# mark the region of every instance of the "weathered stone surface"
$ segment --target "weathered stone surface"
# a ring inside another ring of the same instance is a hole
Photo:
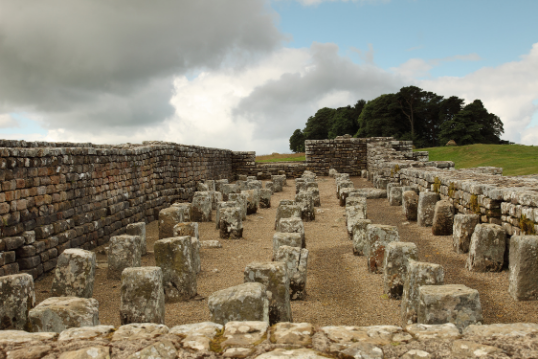
[[[284,204],[283,205],[282,200],[277,208],[275,224],[275,228],[278,232],[278,227],[280,219],[294,217],[301,218],[302,214],[301,206],[300,208],[295,201],[284,202]],[[290,204],[285,204],[285,203],[289,203]]]
[[[207,191],[216,191],[215,180],[206,180],[208,179],[204,180],[204,183],[207,187]]]
[[[250,282],[257,282],[263,284],[271,295],[269,299],[269,323],[272,325],[279,322],[293,322],[292,317],[290,301],[290,283],[285,262],[268,262],[264,263],[258,262],[254,262],[247,265],[244,272],[244,279],[245,283]]]
[[[464,329],[463,334],[467,336],[490,338],[500,338],[521,337],[538,333],[538,324],[534,323],[514,323],[506,324],[498,323],[500,324],[478,325],[472,324]]]
[[[311,192],[303,190],[296,194],[295,200],[301,209],[301,219],[305,222],[315,221],[315,215],[314,202],[313,197]]]
[[[417,221],[418,205],[419,195],[414,191],[404,191],[402,194],[402,210],[405,216],[408,221]]]
[[[154,250],[156,266],[161,267],[163,274],[163,283],[166,302],[175,302],[188,300],[196,295],[197,291],[196,270],[192,261],[192,246],[191,237],[186,236],[182,237],[177,237],[162,239],[154,243]]]
[[[459,329],[452,323],[447,323],[443,324],[435,324],[431,325],[423,324],[413,324],[409,325],[404,329],[416,339],[421,341],[425,340],[438,339],[448,339],[452,340],[461,338],[461,334]]]
[[[273,188],[274,193],[283,191],[284,181],[280,178],[275,178],[275,176],[272,176]]]
[[[64,297],[49,297],[29,311],[29,317],[30,327],[33,332],[54,332],[59,333],[66,329],[75,327],[94,326],[99,325],[99,313],[98,311],[99,305],[98,301],[92,298]]]
[[[305,237],[305,233],[303,221],[299,218],[295,217],[291,217],[289,218],[282,218],[280,219],[277,231],[283,233],[297,233],[301,234],[303,241],[306,247]]]
[[[277,323],[271,327],[271,342],[275,344],[288,345],[311,346],[312,342],[312,337],[314,333],[314,327],[309,323]]]
[[[28,274],[15,274],[6,276],[0,277],[0,330],[4,331],[10,329],[27,330],[28,311],[35,306],[35,294],[33,277]]]
[[[398,186],[394,186],[390,188],[389,197],[389,204],[392,206],[398,206],[402,205],[402,187]]]
[[[224,340],[221,344],[221,348],[225,350],[224,355],[226,357],[232,356],[233,357],[242,357],[244,356],[229,355],[233,353],[238,354],[245,352],[253,353],[253,350],[241,351],[234,351],[228,350],[232,348],[245,349],[252,348],[261,342],[267,337],[268,323],[264,321],[229,321],[225,326],[223,337]]]
[[[438,193],[432,192],[421,192],[419,196],[417,211],[417,221],[419,226],[425,227],[432,226],[435,209],[435,205],[440,198]]]
[[[192,203],[175,203],[171,205],[171,207],[175,207],[178,211],[178,222],[189,222],[191,221],[192,213]]]
[[[0,330],[0,345],[19,344],[23,344],[31,342],[40,341],[52,340],[58,338],[58,333],[54,332],[45,332],[31,333],[21,330]]]
[[[223,330],[223,325],[211,322],[201,322],[203,323],[188,324],[172,327],[169,333],[172,334],[185,336],[182,342],[182,346],[187,349],[194,350],[200,352],[210,352],[210,342],[217,334],[219,332]]]
[[[456,253],[465,253],[469,252],[469,249],[472,235],[474,232],[476,225],[478,225],[480,221],[479,215],[475,214],[456,214],[454,218],[453,233],[453,248]]]
[[[135,235],[140,236],[141,242],[140,244],[141,248],[141,255],[143,256],[147,254],[146,228],[146,223],[144,222],[138,222],[136,223],[132,223],[127,225],[126,230],[126,234],[131,235]]]
[[[466,264],[466,268],[471,271],[480,272],[498,272],[502,270],[504,261],[504,256],[506,248],[506,234],[504,230],[501,226],[493,224],[478,224],[475,229],[471,238],[471,242],[469,251],[469,255]]]
[[[263,184],[262,181],[258,180],[249,180],[251,181],[247,181],[247,185],[249,190],[253,190],[256,189],[260,190],[263,188]]]
[[[222,244],[217,240],[206,240],[200,242],[202,248],[222,248]]]
[[[388,195],[386,190],[385,189],[365,188],[360,188],[362,189],[358,189],[354,192],[361,196],[365,197],[368,199],[372,199],[387,198]]]
[[[236,193],[241,193],[241,191],[246,190],[248,190],[248,187],[246,178],[245,176],[245,180],[238,180],[235,182],[236,188]]]
[[[372,224],[372,221],[368,219],[357,219],[355,223],[353,224],[352,229],[353,251],[354,255],[364,255],[365,246],[367,246],[367,231],[368,225]]]
[[[377,326],[367,326],[363,327],[351,326],[327,326],[320,329],[328,338],[332,342],[329,351],[334,353],[356,345],[358,343],[368,343],[378,346],[387,345],[394,342],[394,336],[402,336],[403,332],[401,327],[386,325],[381,325]]]
[[[222,186],[229,183],[228,179],[220,179],[215,181],[215,190],[222,193]]]
[[[409,260],[418,260],[418,251],[417,247],[414,243],[406,242],[391,242],[386,246],[383,266],[384,270],[384,293],[388,294],[390,298],[396,299],[400,299],[403,293],[403,288],[407,274],[407,267]]]
[[[216,229],[220,229],[220,209],[227,208],[239,207],[241,210],[241,217],[243,209],[239,203],[240,202],[234,201],[222,201],[217,204],[217,208],[215,214]],[[246,211],[245,213],[245,218],[246,216]],[[243,219],[242,216],[241,219]]]
[[[327,359],[316,351],[309,349],[302,348],[300,349],[276,349],[272,351],[259,355],[254,359]]]
[[[367,235],[366,244],[363,248],[364,253],[367,258],[367,267],[370,272],[377,273],[383,273],[383,263],[386,247],[390,242],[399,241],[399,237],[398,230],[396,226],[373,224],[367,225]]]
[[[419,294],[418,323],[427,324],[434,324],[453,323],[460,331],[469,325],[482,322],[482,310],[478,291],[459,284],[451,284],[449,285],[424,285],[419,288]]]
[[[238,205],[234,207],[222,208],[219,209],[219,225],[220,229],[219,231],[220,237],[225,239],[229,238],[236,239],[242,238],[243,229],[241,209]]]
[[[347,205],[345,209],[346,221],[346,226],[350,240],[353,238],[353,229],[355,225],[358,221],[366,219],[366,207],[361,204],[354,205]]]
[[[434,215],[432,225],[432,231],[433,235],[449,235],[453,233],[454,217],[454,206],[447,200],[440,200],[435,204]]]
[[[171,206],[171,207],[163,209],[159,212],[159,237],[160,239],[164,238],[168,238],[173,236],[173,227],[178,223],[183,222],[182,212],[179,206]]]
[[[192,206],[192,213],[191,220],[195,222],[210,222],[212,217],[212,195],[208,192],[195,192],[193,197]],[[180,221],[175,222],[179,223]]]
[[[173,228],[173,233],[172,237],[187,236],[195,237],[199,239],[199,224],[196,222],[183,222],[176,224]]]
[[[126,359],[177,359],[177,350],[173,343],[170,340],[164,339],[147,347],[131,355]]]
[[[307,182],[305,185],[305,190],[306,190],[311,193],[314,201],[314,205],[315,207],[319,207],[321,206],[321,202],[319,189],[318,184],[317,182]]]
[[[384,357],[382,349],[375,345],[370,343],[361,343],[359,342],[348,347],[342,350],[339,354],[340,357],[344,359],[364,358],[379,359],[383,359]]]
[[[109,279],[121,279],[121,274],[124,269],[130,267],[138,267],[141,265],[140,236],[123,235],[110,237],[110,240],[107,255],[108,262],[107,277]]]
[[[242,210],[242,220],[245,220],[247,215],[247,208],[248,204],[247,197],[245,194],[241,193],[237,193],[235,194],[230,194],[229,199],[231,201],[235,201],[241,206]]]
[[[169,329],[166,325],[151,323],[133,323],[120,326],[114,333],[111,340],[113,342],[127,340],[142,340],[146,339],[153,338],[159,335],[163,335],[169,333]]]
[[[55,270],[54,277],[52,284],[51,295],[55,297],[66,296],[73,296],[87,298],[93,297],[93,290],[95,277],[96,263],[96,255],[92,252],[80,249],[67,249],[58,257],[57,266]]]
[[[470,341],[461,340],[457,340],[453,342],[452,349],[452,354],[456,356],[456,357],[473,358],[489,357],[494,354],[500,354],[504,357],[506,357],[501,349],[496,347],[481,344]]]
[[[267,181],[263,183],[265,184],[264,185],[265,189],[267,189],[271,191],[271,194],[275,193],[274,192],[274,185],[272,181]]]
[[[217,209],[217,205],[218,203],[223,201],[223,197],[222,193],[215,191],[209,191],[210,195],[211,195],[212,209],[212,210],[216,210]]]
[[[345,189],[341,189],[340,194],[339,201],[339,205],[343,207],[345,206],[348,198],[351,197],[356,196],[360,196],[360,191],[356,189],[352,188],[343,188]]]
[[[281,246],[288,246],[292,247],[305,248],[304,237],[299,233],[288,233],[276,232],[273,236],[273,259],[276,259],[276,254]]]
[[[271,201],[272,191],[269,189],[260,189],[260,200],[259,204],[260,208],[265,208],[263,209],[271,208]]]
[[[247,203],[247,214],[252,214],[256,213],[259,206],[259,190],[257,189],[252,189],[250,190],[242,191],[241,193],[246,195]]]
[[[438,264],[408,260],[407,273],[404,285],[401,306],[402,320],[403,326],[417,322],[417,316],[419,305],[419,288],[424,285],[440,285],[444,284],[444,270],[442,266]]]
[[[274,256],[274,260],[278,262],[282,262],[285,264],[290,284],[290,298],[293,300],[298,300],[303,299],[306,294],[307,266],[309,253],[307,249],[298,247],[294,247],[287,245],[280,245]]]
[[[139,268],[128,268],[123,271],[122,276],[121,294],[120,315],[121,324],[140,323],[149,323],[164,324],[165,314],[165,298],[163,286],[163,273],[160,267],[141,267]]]
[[[263,321],[269,323],[269,302],[266,292],[266,288],[262,283],[246,283],[218,291],[213,293],[209,296],[208,303],[212,322],[224,324],[231,321]]]
[[[98,326],[84,327],[80,327],[70,328],[65,330],[61,332],[58,338],[58,341],[62,341],[81,340],[89,339],[102,338],[107,336],[114,331],[114,326],[108,325],[96,325]]]
[[[238,187],[235,185],[237,184],[224,184],[223,186],[222,184],[221,190],[220,192],[222,193],[223,201],[229,201],[229,194],[238,192]]]
[[[513,235],[510,240],[509,261],[510,272],[508,292],[515,300],[537,300],[538,298],[538,268],[538,236],[521,236]]]
[[[342,181],[337,183],[337,198],[340,199],[342,192],[345,191],[349,192],[354,190],[354,185],[352,181],[348,180],[344,181]]]
[[[406,352],[402,357],[401,355],[401,359],[431,359],[432,357],[433,356],[429,353],[425,351],[417,349],[413,349]]]
[[[105,346],[101,346],[97,345],[99,346],[94,346],[88,347],[81,349],[70,351],[62,353],[59,357],[59,359],[110,359],[110,348]]]

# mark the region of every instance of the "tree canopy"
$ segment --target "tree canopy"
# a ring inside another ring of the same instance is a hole
[[[499,138],[504,132],[503,124],[499,117],[487,111],[482,102],[478,99],[466,105],[463,99],[453,96],[447,98],[414,86],[402,87],[399,92],[394,94],[384,94],[367,102],[361,99],[353,106],[342,107],[335,109],[325,107],[317,111],[315,115],[309,118],[303,130],[297,129],[290,138],[290,149],[295,152],[304,152],[304,141],[310,139],[329,139],[346,134],[350,134],[356,137],[393,137],[399,140],[413,140],[416,147],[432,147],[444,145],[450,140],[454,140],[459,145],[478,143],[486,143],[491,144],[506,143]]]

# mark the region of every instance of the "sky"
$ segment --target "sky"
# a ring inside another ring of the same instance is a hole
[[[382,94],[397,92],[401,87],[414,85],[447,97],[458,96],[469,102],[480,98],[488,110],[501,118],[505,131],[502,139],[529,145],[538,144],[538,2],[534,0],[283,0],[114,0],[0,0],[0,138],[33,141],[91,142],[99,144],[138,143],[145,141],[163,141],[236,150],[255,150],[258,154],[289,153],[289,138],[295,129],[303,129],[308,118],[321,108],[354,105],[358,99],[372,100]]]

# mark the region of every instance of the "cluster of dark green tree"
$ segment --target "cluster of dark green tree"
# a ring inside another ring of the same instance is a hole
[[[499,117],[487,111],[480,99],[465,105],[464,100],[455,96],[445,98],[432,92],[425,91],[415,86],[402,87],[399,92],[394,94],[384,94],[370,101],[359,100],[354,106],[341,107],[336,109],[328,108],[322,108],[309,118],[303,130],[297,129],[290,138],[290,149],[295,152],[304,152],[304,141],[310,139],[330,139],[346,134],[351,134],[355,137],[393,137],[399,140],[412,140],[417,148],[433,147],[444,145],[452,139],[459,145],[478,143],[498,144],[507,142],[499,138],[504,132],[503,124]]]

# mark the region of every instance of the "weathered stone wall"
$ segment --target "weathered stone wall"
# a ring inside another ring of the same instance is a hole
[[[360,138],[352,138],[349,134],[328,140],[305,140],[306,163],[308,170],[312,171],[319,175],[328,175],[329,169],[333,168],[342,173],[348,173],[353,176],[360,175],[361,171],[367,169],[367,144],[370,139]]]
[[[239,175],[246,175],[248,176],[255,175],[256,169],[256,151],[233,151],[232,154],[232,170],[234,174]]]
[[[177,200],[191,200],[197,181],[204,179],[233,179],[232,164],[232,151],[159,142],[148,142],[141,145],[128,145],[114,146],[85,144],[8,141],[0,142],[0,166],[0,213],[2,221],[0,225],[0,276],[22,272],[26,272],[36,277],[56,266],[57,256],[68,248],[79,248],[90,249],[107,242],[110,236],[124,233],[127,224],[142,221],[149,222],[157,218],[158,211]]]

